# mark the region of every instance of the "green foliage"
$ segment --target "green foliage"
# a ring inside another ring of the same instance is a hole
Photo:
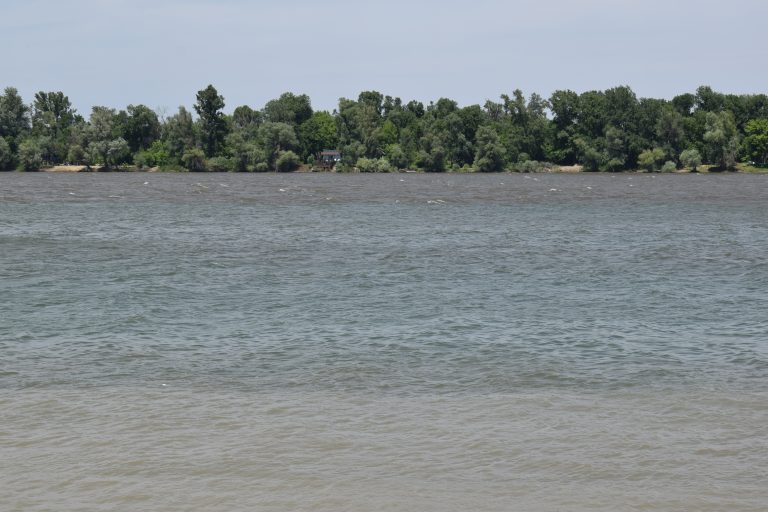
[[[181,162],[183,155],[189,150],[196,147],[196,132],[191,113],[181,106],[176,114],[170,117],[165,124],[162,137],[168,148],[169,155],[178,162]]]
[[[148,149],[138,152],[134,157],[134,163],[140,168],[162,167],[170,165],[172,161],[168,148],[167,143],[156,139]]]
[[[200,128],[205,155],[209,157],[217,155],[222,147],[227,130],[227,124],[223,115],[222,111],[225,105],[223,96],[219,95],[217,91],[212,85],[208,85],[205,89],[197,92],[197,100],[194,108],[199,117]]]
[[[161,127],[156,113],[144,105],[129,105],[127,108],[127,117],[125,121],[124,132],[124,136],[129,145],[131,151],[135,152],[149,148],[152,143],[159,139]]]
[[[42,151],[37,141],[33,139],[27,139],[19,144],[18,151],[18,158],[20,169],[24,171],[35,171],[40,170],[43,165]]]
[[[259,137],[267,157],[266,159],[269,166],[273,168],[282,151],[292,151],[298,148],[299,143],[294,129],[290,124],[279,122],[266,122],[259,128]]]
[[[191,172],[201,172],[207,170],[207,164],[204,152],[197,148],[191,148],[185,152],[181,159],[182,163],[187,170]]]
[[[70,146],[67,153],[66,162],[74,165],[78,165],[86,163],[86,153],[82,146],[78,144],[73,144],[75,145]]]
[[[481,126],[476,134],[477,146],[477,151],[474,163],[475,168],[481,172],[498,172],[503,170],[504,166],[504,150],[500,143],[498,134],[491,128],[486,126]]]
[[[267,103],[264,108],[264,116],[267,121],[278,123],[285,123],[295,125],[299,125],[310,119],[313,113],[311,105],[310,98],[306,95],[296,95],[289,92],[285,92],[277,99],[272,100]]]
[[[68,97],[61,92],[45,92],[41,91],[35,94],[32,110],[32,131],[37,135],[45,135],[53,137],[57,137],[67,130],[76,120],[76,111],[74,110]]]
[[[13,155],[11,151],[10,146],[3,137],[0,137],[0,171],[4,171],[10,169],[13,163]]]
[[[393,144],[388,146],[385,150],[386,157],[387,159],[395,169],[403,169],[408,168],[409,164],[409,160],[407,155],[399,144]]]
[[[300,158],[297,154],[292,151],[281,151],[276,161],[275,167],[278,172],[289,172],[294,171],[299,168],[301,162]]]
[[[16,148],[16,139],[29,130],[29,109],[24,103],[16,88],[11,87],[7,87],[0,96],[0,136],[5,138],[12,150]]]
[[[494,101],[462,107],[455,101],[444,97],[426,106],[418,101],[405,101],[373,91],[362,91],[355,100],[341,98],[335,112],[313,112],[309,96],[285,93],[267,103],[261,111],[242,104],[230,116],[223,114],[224,100],[211,85],[197,93],[195,109],[199,116],[196,122],[184,106],[165,120],[144,105],[130,105],[123,110],[95,106],[87,122],[77,113],[63,92],[37,92],[30,109],[13,88],[6,88],[0,95],[0,167],[38,168],[44,165],[62,163],[101,163],[109,167],[132,161],[139,167],[171,168],[183,164],[194,170],[275,171],[282,154],[289,151],[308,163],[323,149],[341,149],[342,157],[338,170],[360,168],[376,172],[413,167],[428,171],[474,169],[489,172],[510,169],[533,172],[552,168],[547,160],[562,166],[582,162],[587,171],[622,171],[641,166],[649,170],[670,169],[669,161],[694,169],[702,160],[719,168],[734,168],[740,153],[746,161],[768,166],[768,96],[721,94],[705,86],[670,100],[637,97],[628,86],[581,93],[557,90],[547,99],[517,90]],[[699,158],[682,158],[695,150]],[[24,142],[23,158],[18,154]]]
[[[213,157],[208,160],[207,170],[214,172],[229,172],[233,170],[233,163],[230,158],[224,157]]]
[[[665,154],[663,150],[659,148],[654,148],[643,151],[639,156],[637,162],[639,167],[648,171],[653,172],[659,170],[665,158]]]
[[[728,111],[722,112],[707,112],[706,117],[706,130],[703,137],[706,144],[707,153],[710,162],[722,169],[734,169],[737,161],[739,146],[739,137],[737,131],[733,113]]]
[[[666,161],[661,168],[661,172],[668,173],[677,171],[677,167],[674,161]]]
[[[747,157],[759,165],[764,165],[768,164],[768,117],[761,119],[753,119],[746,123],[745,129],[746,137],[744,138],[743,145],[744,152]]]
[[[378,159],[369,159],[365,157],[362,157],[357,160],[356,167],[362,172],[382,172],[387,173],[395,170],[387,159],[383,157]]]
[[[702,159],[700,154],[698,150],[694,149],[685,149],[680,155],[680,161],[682,165],[692,171],[696,171],[698,167],[702,163]]]
[[[300,143],[305,156],[313,156],[326,149],[334,149],[338,147],[339,139],[336,129],[336,124],[332,115],[327,112],[314,112],[311,117],[298,127]]]

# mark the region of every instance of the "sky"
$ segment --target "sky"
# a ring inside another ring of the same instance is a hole
[[[63,91],[83,115],[96,104],[119,108],[142,103],[163,113],[173,113],[179,105],[193,106],[196,91],[212,83],[225,98],[227,112],[244,103],[258,109],[285,91],[310,95],[315,110],[333,110],[340,97],[355,98],[364,89],[427,103],[445,96],[465,105],[482,103],[518,88],[548,97],[554,90],[569,89],[579,92],[628,84],[640,97],[671,98],[705,84],[726,93],[768,93],[768,3],[764,0],[412,0],[365,1],[361,0],[0,0],[0,87],[15,86],[28,103],[37,91]]]

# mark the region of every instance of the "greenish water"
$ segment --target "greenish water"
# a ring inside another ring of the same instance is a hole
[[[58,175],[0,174],[0,463],[0,508],[10,510],[753,510],[765,510],[768,359],[768,193],[766,176],[534,175],[455,176],[403,175]]]

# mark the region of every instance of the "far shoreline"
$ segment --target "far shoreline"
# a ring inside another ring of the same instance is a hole
[[[316,169],[305,166],[295,171],[285,172],[268,171],[264,172],[191,171],[184,169],[163,169],[158,167],[142,168],[133,165],[107,168],[100,166],[74,165],[60,165],[41,168],[35,171],[7,171],[8,174],[19,173],[81,174],[98,173],[130,173],[193,174],[197,175],[246,174],[338,174],[342,175],[357,174],[419,174],[442,175],[466,175],[470,174],[483,175],[542,174],[565,174],[606,175],[639,174],[655,175],[688,174],[768,174],[768,168],[757,167],[746,164],[737,164],[736,169],[726,170],[720,169],[710,165],[703,165],[695,170],[685,169],[679,169],[672,172],[652,172],[642,169],[625,170],[616,172],[594,171],[584,171],[582,165],[560,166],[545,171],[533,172],[523,172],[510,170],[495,172],[465,171],[444,171],[434,172],[422,170],[404,169],[388,172],[363,172],[359,170],[339,171]]]

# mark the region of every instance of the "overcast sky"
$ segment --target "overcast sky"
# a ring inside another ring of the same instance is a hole
[[[94,104],[122,108],[132,103],[173,111],[180,105],[192,106],[196,91],[211,83],[225,96],[228,111],[244,103],[256,108],[285,91],[309,94],[316,109],[334,109],[339,97],[356,98],[360,91],[373,89],[394,96],[426,102],[447,96],[465,105],[494,99],[517,88],[547,96],[555,89],[589,90],[629,84],[638,95],[670,98],[706,83],[723,92],[742,93],[768,92],[768,0],[389,0],[385,1],[339,0],[0,0],[0,87],[16,86],[28,103],[37,90],[62,90],[85,115]]]

